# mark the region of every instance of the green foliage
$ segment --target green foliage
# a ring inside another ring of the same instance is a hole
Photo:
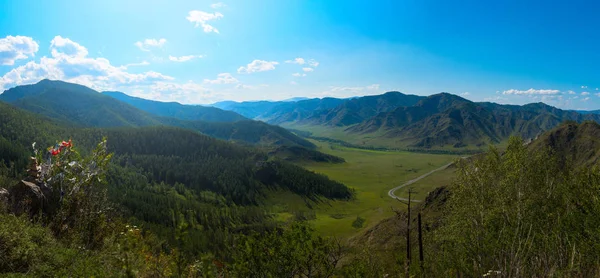
[[[112,156],[107,150],[107,142],[104,138],[92,152],[90,156],[82,158],[75,150],[70,147],[63,148],[61,153],[44,161],[41,166],[41,182],[51,189],[51,196],[45,196],[53,204],[49,205],[56,208],[48,217],[49,225],[58,237],[70,237],[73,242],[81,243],[87,248],[96,248],[103,243],[104,238],[110,228],[111,213],[112,209],[108,201],[106,189],[106,172]],[[38,160],[42,160],[44,155],[40,152]]]
[[[315,235],[314,230],[304,223],[295,223],[289,228],[282,231],[273,232],[260,235],[239,237],[232,251],[232,262],[228,268],[230,274],[235,277],[332,277],[338,265],[344,254],[344,249],[338,241],[325,238]]]
[[[20,218],[0,212],[0,273],[13,272],[27,272],[34,267],[41,269],[51,267],[50,259],[56,251],[57,244],[50,231],[40,226],[31,225],[27,218]]]
[[[361,216],[357,216],[355,220],[354,222],[353,220],[352,227],[353,227],[358,229],[363,227],[363,226],[366,221],[365,219],[360,217]]]
[[[81,127],[138,127],[163,125],[181,127],[203,133],[216,138],[255,145],[270,146],[278,146],[283,145],[315,148],[311,143],[280,127],[269,125],[262,122],[245,120],[241,115],[211,107],[187,106],[174,103],[163,103],[138,99],[133,101],[134,106],[120,100],[97,92],[84,86],[60,81],[43,80],[36,84],[15,87],[0,95],[0,100],[5,101],[17,107],[45,116],[63,124]]]
[[[562,276],[566,277],[599,275],[597,267],[600,262],[600,217],[600,203],[597,197],[600,183],[600,171],[597,167],[576,169],[572,164],[562,162],[548,151],[528,152],[521,139],[511,138],[506,152],[501,155],[496,149],[491,149],[485,158],[470,164],[460,165],[457,178],[448,205],[449,210],[443,226],[425,239],[430,245],[428,257],[433,258],[429,264],[431,273],[441,276],[451,276],[460,273],[467,276],[480,276],[490,272],[499,271],[502,276]]]

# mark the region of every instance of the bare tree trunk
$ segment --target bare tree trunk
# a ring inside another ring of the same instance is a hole
[[[409,193],[408,204],[407,226],[406,231],[406,269],[405,276],[408,278],[410,275],[411,254],[410,239],[410,232],[411,212],[411,200],[412,188],[407,192]]]
[[[419,256],[421,271],[424,272],[424,258],[423,254],[424,252],[423,248],[422,233],[422,225],[421,214],[419,211],[418,216],[418,234],[419,252]]]

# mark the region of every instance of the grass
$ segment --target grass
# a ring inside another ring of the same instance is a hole
[[[411,144],[415,143],[413,139],[390,137],[385,136],[385,132],[381,130],[366,134],[352,134],[345,131],[348,127],[337,127],[317,125],[301,125],[292,123],[288,123],[281,126],[302,131],[310,132],[312,137],[323,137],[343,141],[355,146],[363,147],[406,150],[416,150],[419,148],[411,147]],[[451,145],[446,145],[444,146],[433,146],[427,149],[420,149],[420,152],[429,152],[466,153],[481,152],[487,150],[487,146],[479,146],[469,145],[464,147],[456,148]]]
[[[304,163],[303,166],[310,170],[327,175],[331,179],[339,181],[356,190],[356,199],[351,201],[329,201],[315,204],[307,203],[301,198],[292,194],[280,192],[273,192],[273,196],[269,199],[273,208],[273,212],[277,214],[277,219],[289,219],[294,211],[305,210],[313,210],[316,214],[316,219],[312,221],[316,229],[323,234],[348,238],[388,217],[393,215],[392,207],[403,210],[405,206],[387,195],[389,189],[428,172],[456,159],[458,155],[446,155],[388,151],[376,151],[343,147],[334,143],[328,143],[312,140],[322,152],[344,158],[347,162],[342,164],[318,163]],[[352,225],[359,217],[363,219],[362,228],[356,228]]]
[[[423,201],[425,199],[429,192],[433,191],[437,187],[450,185],[453,180],[456,176],[456,168],[452,166],[440,171],[436,172],[421,180],[413,184],[400,189],[394,192],[396,196],[404,198],[408,198],[408,192],[411,187],[413,189],[412,198]]]

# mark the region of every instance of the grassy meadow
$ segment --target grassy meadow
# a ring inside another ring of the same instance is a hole
[[[319,163],[306,163],[302,165],[308,169],[323,174],[356,190],[356,199],[351,201],[329,201],[320,203],[308,202],[293,194],[276,192],[269,199],[278,219],[284,221],[300,214],[312,220],[315,227],[323,234],[338,236],[345,238],[353,236],[362,230],[394,214],[391,208],[404,209],[404,205],[386,195],[390,189],[450,162],[456,159],[459,155],[446,155],[388,151],[376,151],[343,147],[334,143],[311,140],[318,146],[320,151],[344,158],[347,162],[341,164]],[[419,184],[426,184],[428,179],[438,177],[435,174],[419,182]],[[436,186],[426,186],[427,190]],[[401,190],[396,194],[401,196]]]

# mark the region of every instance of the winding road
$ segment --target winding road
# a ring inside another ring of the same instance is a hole
[[[406,202],[410,201],[406,198],[402,198],[395,195],[394,192],[402,188],[412,184],[438,171],[444,170],[456,162],[451,162],[439,168],[433,170],[429,172],[414,179],[410,180],[399,186],[393,188],[389,190],[388,194],[391,198]],[[414,200],[413,198],[412,202],[422,202],[419,200]]]

